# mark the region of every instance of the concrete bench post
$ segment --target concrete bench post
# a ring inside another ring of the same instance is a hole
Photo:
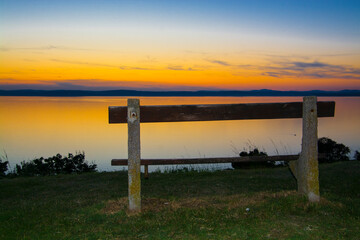
[[[319,185],[318,157],[318,132],[317,128],[318,124],[317,113],[317,98],[313,96],[304,97],[303,104],[303,128],[302,145],[302,149],[297,165],[296,175],[297,175],[298,192],[306,196],[310,202],[317,202],[320,200]]]
[[[129,210],[132,212],[137,212],[141,211],[141,194],[140,163],[140,103],[139,99],[128,99],[127,123],[128,125],[128,180]]]

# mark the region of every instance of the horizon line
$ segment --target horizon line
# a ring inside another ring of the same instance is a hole
[[[26,89],[10,90],[4,90],[0,89],[0,96],[44,96],[65,97],[88,96],[160,96],[179,96],[177,97],[185,96],[215,96],[255,96],[308,96],[312,95],[317,96],[360,96],[360,89],[327,90],[286,90],[257,89],[251,90],[164,90],[133,90],[127,89],[105,90],[68,90],[64,89],[50,90]]]

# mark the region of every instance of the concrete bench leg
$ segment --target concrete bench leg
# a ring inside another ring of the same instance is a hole
[[[128,110],[127,114],[128,128],[128,183],[129,205],[129,211],[134,212],[141,212],[141,195],[140,162],[140,103],[139,99],[128,99]]]
[[[302,146],[302,150],[298,161],[290,163],[290,168],[297,180],[298,188],[298,192],[306,196],[310,202],[319,202],[320,198],[319,185],[318,156],[318,147],[317,140],[318,142],[317,129],[317,97],[304,97],[303,106],[303,129]]]

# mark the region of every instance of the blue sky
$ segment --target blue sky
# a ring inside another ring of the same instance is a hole
[[[242,26],[250,28],[257,28],[261,31],[273,31],[277,33],[288,31],[295,33],[299,33],[319,35],[324,34],[335,37],[339,34],[355,37],[360,37],[360,1],[306,1],[270,1],[266,0],[240,1],[145,1],[68,1],[39,1],[29,0],[25,1],[13,0],[7,1],[1,0],[1,13],[4,26],[13,22],[34,22],[47,20],[51,22],[62,21],[87,20],[93,22],[100,21],[123,20],[129,22],[139,22],[150,21],[157,24],[172,24],[199,27],[215,27],[233,28],[237,26]]]

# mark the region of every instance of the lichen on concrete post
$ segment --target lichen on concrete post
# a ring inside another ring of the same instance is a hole
[[[141,190],[140,167],[140,103],[139,99],[128,99],[127,117],[128,127],[128,183],[129,205],[129,210],[132,212],[137,212],[141,211]]]
[[[303,127],[302,146],[302,150],[298,161],[296,173],[297,174],[298,192],[306,196],[310,202],[317,202],[320,200],[319,183],[318,158],[318,147],[317,140],[318,142],[317,129],[318,124],[317,119],[317,98],[313,96],[304,97],[303,106]]]

